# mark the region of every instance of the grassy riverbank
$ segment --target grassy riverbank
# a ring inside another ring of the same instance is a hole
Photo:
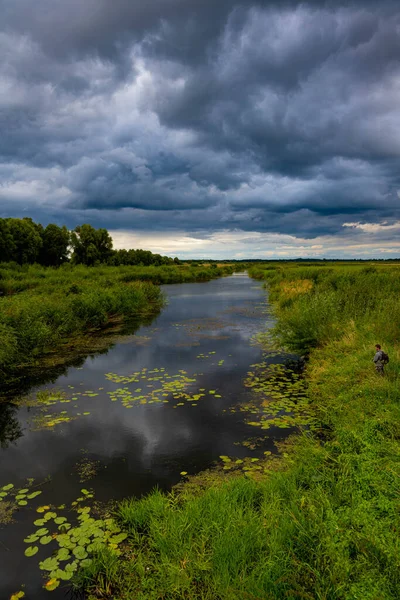
[[[46,354],[56,352],[78,338],[105,327],[111,322],[156,314],[163,304],[163,296],[158,284],[206,281],[232,272],[232,267],[210,268],[183,266],[141,267],[91,267],[66,265],[57,269],[31,265],[20,266],[10,263],[3,263],[0,267],[0,290],[2,294],[0,301],[0,375],[3,385],[17,383],[24,369],[33,365],[39,365]]]
[[[282,267],[257,266],[250,274],[268,282],[278,321],[275,334],[287,348],[310,356],[306,374],[311,408],[317,424],[316,433],[304,432],[294,440],[282,461],[265,459],[271,470],[267,476],[230,476],[219,471],[209,478],[209,483],[196,486],[195,481],[170,496],[156,492],[143,499],[123,502],[118,511],[119,522],[129,536],[123,561],[110,550],[99,555],[88,569],[81,572],[75,584],[82,585],[95,597],[119,599],[247,599],[394,600],[400,596],[399,555],[399,492],[400,420],[398,367],[400,358],[398,343],[400,324],[400,270],[397,266],[362,267],[358,266],[306,267],[293,264]],[[375,374],[371,360],[378,341],[389,354],[390,362],[384,378]]]

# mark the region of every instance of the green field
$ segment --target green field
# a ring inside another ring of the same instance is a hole
[[[187,599],[218,600],[243,599],[394,600],[400,597],[399,478],[400,432],[399,383],[400,269],[397,265],[325,264],[317,266],[292,263],[282,264],[255,265],[249,272],[252,276],[266,281],[277,319],[274,335],[276,343],[307,357],[308,410],[313,422],[312,429],[299,425],[299,433],[286,445],[281,460],[265,458],[267,474],[230,475],[218,470],[206,477],[196,477],[170,495],[155,492],[140,500],[125,501],[118,508],[117,515],[121,528],[130,535],[123,556],[118,558],[112,550],[102,551],[87,569],[79,573],[74,585],[86,588],[92,598],[134,599]],[[384,377],[376,375],[372,361],[375,343],[380,343],[391,358]]]

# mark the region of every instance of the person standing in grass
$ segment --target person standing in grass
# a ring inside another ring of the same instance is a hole
[[[381,375],[383,376],[384,374],[384,366],[389,362],[389,358],[387,354],[381,349],[381,345],[376,343],[375,348],[376,352],[373,361],[375,365],[376,372]]]

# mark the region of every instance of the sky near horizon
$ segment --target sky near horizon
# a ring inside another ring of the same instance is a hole
[[[110,230],[116,248],[142,248],[180,258],[400,258],[400,6],[397,0],[331,1],[253,0],[0,0],[0,217],[31,217],[45,225],[52,221],[72,228],[84,222]]]

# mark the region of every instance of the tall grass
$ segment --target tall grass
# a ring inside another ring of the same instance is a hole
[[[254,274],[268,283],[270,298],[275,304],[278,323],[275,331],[278,337],[287,348],[302,353],[312,348],[341,337],[352,323],[356,323],[358,328],[370,328],[373,324],[378,339],[390,344],[399,338],[400,330],[400,304],[398,300],[400,293],[400,268],[396,266],[363,267],[358,266],[325,268],[288,266],[272,272],[269,266],[263,271],[259,266]],[[300,285],[309,282],[309,286]]]
[[[0,296],[11,295],[22,291],[35,289],[40,293],[46,295],[53,289],[75,285],[79,282],[80,286],[96,284],[102,279],[102,283],[111,284],[118,282],[125,283],[135,281],[148,281],[158,285],[170,283],[180,283],[202,281],[207,281],[217,277],[231,274],[240,267],[228,265],[215,268],[199,266],[195,267],[188,264],[181,265],[153,266],[146,267],[136,266],[124,266],[112,267],[108,266],[90,267],[82,265],[74,266],[68,263],[58,268],[44,267],[40,265],[19,265],[15,263],[0,263]]]
[[[107,589],[106,597],[121,600],[135,599],[240,600],[245,599],[394,600],[400,597],[399,477],[400,473],[400,415],[398,366],[400,358],[398,342],[400,272],[396,267],[371,269],[341,267],[314,269],[287,265],[282,269],[264,269],[278,319],[276,334],[289,347],[310,353],[307,371],[310,398],[323,435],[301,434],[294,441],[283,468],[256,480],[244,476],[203,487],[196,494],[191,486],[169,496],[156,491],[141,500],[127,500],[120,505],[118,515],[122,528],[130,534],[126,557],[104,581],[105,569],[95,562],[85,580],[86,589],[98,597]],[[376,374],[371,361],[375,342],[381,342],[391,359],[384,378]],[[263,276],[263,270],[258,267],[256,276]]]

